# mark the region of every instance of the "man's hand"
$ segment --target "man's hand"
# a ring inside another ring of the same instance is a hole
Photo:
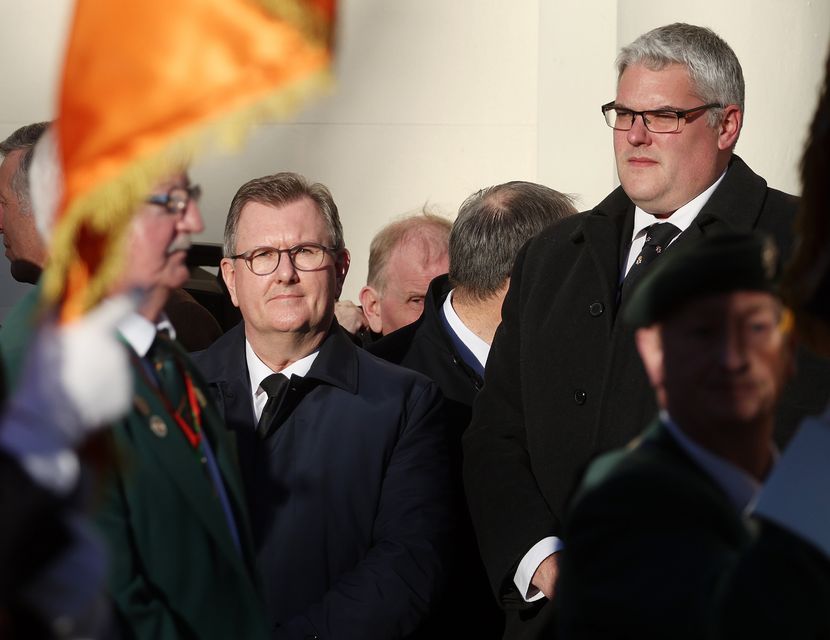
[[[347,300],[345,301],[337,301],[335,304],[335,314],[338,322],[349,334],[356,335],[360,330],[369,329],[369,323],[361,307],[356,306],[353,302]]]
[[[558,575],[558,561],[557,554],[555,553],[544,559],[532,576],[531,584],[542,592],[549,600],[553,598],[556,582]]]

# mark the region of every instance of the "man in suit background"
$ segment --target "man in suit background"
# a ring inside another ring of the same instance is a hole
[[[40,122],[24,126],[16,130],[0,143],[0,154],[4,157],[0,166],[0,232],[3,236],[5,254],[10,263],[11,276],[19,282],[36,284],[47,258],[47,249],[36,227],[29,196],[28,174],[34,146],[49,126],[50,122]]]
[[[359,295],[361,305],[371,331],[376,334],[386,335],[417,320],[423,311],[426,292],[431,280],[437,276],[446,273],[448,268],[448,241],[451,225],[449,220],[425,210],[419,214],[409,216],[388,224],[376,234],[371,243],[367,280]]]
[[[539,637],[551,633],[554,610],[547,604],[554,592],[563,508],[585,464],[594,454],[622,445],[638,434],[656,409],[630,330],[617,320],[619,308],[625,306],[631,288],[653,259],[691,240],[728,231],[766,230],[787,254],[797,199],[771,188],[733,153],[743,123],[744,85],[740,64],[731,48],[711,30],[681,23],[650,30],[622,50],[617,61],[619,74],[616,99],[601,108],[612,132],[620,186],[591,211],[567,218],[530,242],[518,256],[489,361],[484,387],[477,399],[472,422],[465,435],[465,482],[471,513],[492,585],[508,615],[506,638]],[[791,431],[801,415],[819,410],[825,399],[826,365],[802,360],[799,375],[782,406],[782,431]]]
[[[563,638],[825,638],[830,628],[826,607],[830,594],[830,564],[827,557],[788,526],[788,519],[752,525],[745,520],[777,458],[773,437],[776,407],[794,364],[793,315],[781,304],[776,288],[777,254],[770,240],[754,233],[706,238],[667,255],[641,283],[625,312],[625,320],[637,328],[636,343],[660,409],[659,417],[634,445],[602,456],[591,465],[565,521],[562,571],[557,592]],[[802,492],[822,491],[821,487],[789,484],[796,505]],[[810,485],[822,475],[812,472]]]
[[[420,375],[382,361],[356,347],[334,319],[334,305],[350,265],[337,208],[327,187],[292,173],[281,173],[249,181],[239,189],[231,204],[225,230],[222,273],[234,304],[240,308],[244,320],[196,358],[238,443],[273,638],[318,638],[391,639],[412,635],[430,611],[444,584],[450,528],[450,482],[445,430],[438,387]]]
[[[516,254],[526,241],[556,220],[576,212],[569,197],[542,185],[520,181],[514,181],[483,189],[469,196],[460,207],[449,236],[449,274],[439,276],[431,282],[425,297],[423,313],[417,321],[390,334],[367,347],[370,352],[384,359],[420,372],[437,382],[444,395],[450,433],[453,470],[461,487],[461,435],[469,424],[474,399],[482,385],[485,365],[494,333],[501,320],[501,309]],[[459,507],[464,523],[457,539],[455,556],[459,559],[441,610],[431,621],[436,633],[479,638],[500,638],[503,631],[503,617],[493,600],[480,558],[465,501],[462,496]]]

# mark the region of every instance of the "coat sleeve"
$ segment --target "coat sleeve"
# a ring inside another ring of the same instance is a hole
[[[358,565],[341,575],[322,600],[310,606],[302,615],[281,626],[275,637],[282,638],[333,637],[358,640],[402,638],[412,633],[425,618],[445,583],[450,542],[454,525],[451,510],[450,465],[440,391],[434,383],[417,383],[406,404],[406,417],[384,476],[371,547]]]
[[[463,438],[464,464],[464,481],[470,512],[484,563],[495,595],[504,607],[526,606],[513,582],[514,573],[519,562],[532,546],[547,536],[555,535],[558,523],[538,487],[528,451],[528,443],[523,406],[521,355],[523,348],[522,324],[525,302],[522,279],[529,245],[525,245],[517,258],[502,312],[502,323],[497,331],[487,365],[484,386],[475,402],[472,421]]]

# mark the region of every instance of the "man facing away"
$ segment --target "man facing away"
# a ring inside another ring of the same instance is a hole
[[[430,611],[443,585],[450,528],[449,464],[439,388],[424,377],[382,361],[356,347],[334,319],[334,306],[350,264],[338,212],[329,189],[293,173],[281,173],[249,181],[235,195],[226,221],[222,273],[234,304],[240,308],[243,321],[195,358],[219,402],[227,424],[237,438],[273,638],[400,638],[413,634]]]
[[[484,387],[477,399],[472,422],[465,435],[465,486],[484,562],[502,606],[508,610],[507,638],[544,636],[555,626],[548,600],[554,593],[563,509],[584,466],[595,454],[622,445],[639,433],[655,409],[645,373],[635,351],[631,330],[616,320],[634,285],[653,260],[695,239],[730,231],[765,230],[787,254],[797,199],[772,189],[733,153],[743,123],[744,85],[740,64],[731,48],[711,30],[681,23],[651,30],[623,49],[618,58],[617,97],[602,107],[605,123],[611,128],[620,186],[591,211],[566,219],[535,238],[518,256],[489,361]],[[780,428],[789,433],[802,415],[819,410],[825,400],[826,365],[800,366],[800,376],[790,387],[799,398],[782,402]]]
[[[396,331],[367,347],[370,352],[392,362],[423,373],[438,383],[443,394],[450,430],[453,469],[460,487],[461,457],[461,435],[469,424],[474,399],[482,385],[485,365],[494,333],[501,320],[501,309],[516,254],[527,240],[557,220],[576,212],[569,197],[542,185],[520,181],[514,181],[479,190],[462,203],[449,236],[449,274],[439,276],[432,281],[425,297],[423,314],[413,323]],[[503,631],[503,618],[492,597],[467,512],[466,501],[462,498],[458,507],[465,525],[459,533],[455,554],[459,561],[441,611],[430,621],[437,635],[439,631],[449,636],[499,639]]]
[[[561,577],[556,591],[564,638],[826,638],[830,628],[826,605],[830,596],[830,562],[818,549],[790,530],[770,522],[750,523],[745,519],[777,457],[773,436],[776,407],[785,383],[794,371],[792,316],[778,298],[775,285],[777,253],[769,240],[753,233],[703,239],[668,255],[642,282],[625,311],[626,320],[637,328],[636,344],[658,401],[659,416],[632,446],[605,455],[592,463],[566,520]],[[800,491],[822,491],[821,487],[801,487]]]

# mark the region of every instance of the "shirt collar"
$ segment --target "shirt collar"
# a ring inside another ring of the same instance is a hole
[[[172,340],[176,337],[175,330],[168,317],[162,313],[157,323],[152,322],[138,313],[132,313],[118,324],[118,332],[139,357],[145,357],[149,351],[158,331],[163,330],[167,331]]]
[[[443,304],[443,311],[451,328],[456,335],[473,354],[482,366],[485,367],[489,355],[490,347],[487,343],[469,329],[463,322],[454,310],[451,302],[454,290],[453,288],[448,294]]]
[[[661,411],[660,420],[680,447],[721,489],[739,512],[745,513],[749,511],[756,501],[762,485],[757,479],[731,463],[709,451],[695,442],[684,433],[671,418],[666,411]],[[773,462],[777,461],[778,455],[777,449],[771,444],[773,452]]]
[[[264,392],[261,387],[261,382],[267,377],[275,372],[268,367],[255,353],[246,337],[245,344],[246,360],[251,388],[251,392],[255,397]],[[319,353],[319,349],[317,349],[310,354],[292,363],[279,372],[289,378],[293,376],[304,377],[308,372]]]
[[[681,233],[687,229],[703,208],[726,175],[725,170],[716,181],[708,188],[689,202],[679,208],[667,218],[660,219],[642,210],[639,206],[635,207],[635,214],[632,241],[643,235],[648,227],[658,222],[670,222],[678,228]]]

